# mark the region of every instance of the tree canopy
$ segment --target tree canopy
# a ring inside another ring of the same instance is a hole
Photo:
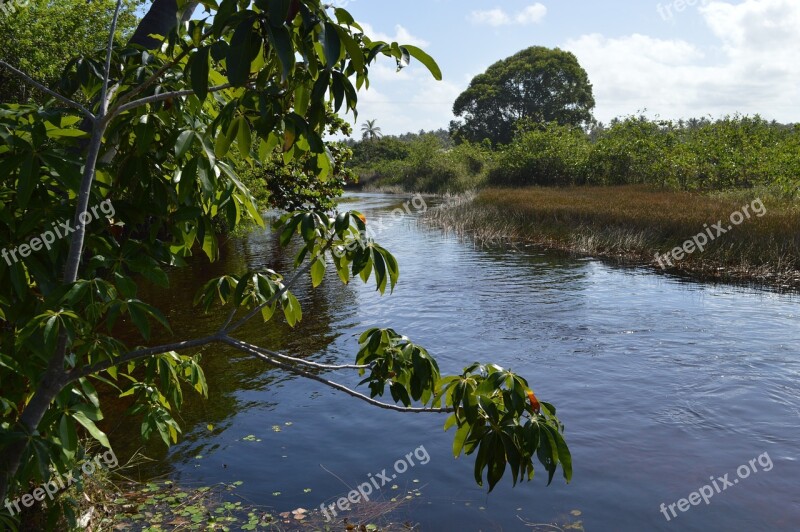
[[[523,120],[545,123],[556,122],[561,125],[587,126],[593,119],[592,112],[595,102],[587,73],[580,65],[574,54],[558,49],[534,46],[490,66],[486,72],[475,77],[467,89],[454,102],[453,113],[462,119],[451,123],[451,133],[456,139],[477,142],[488,139],[495,144],[508,144],[513,138],[517,123]]]
[[[18,68],[49,87],[55,87],[61,76],[63,69],[73,57],[91,53],[105,46],[108,36],[108,31],[115,9],[116,0],[58,0],[29,0],[24,6],[22,2],[6,2],[4,7],[8,11],[0,14],[0,59]],[[43,102],[42,94],[8,72],[0,68],[0,102],[26,102],[31,97]],[[135,11],[141,0],[125,0],[119,14],[117,28],[118,38],[125,39],[133,32],[137,21]]]

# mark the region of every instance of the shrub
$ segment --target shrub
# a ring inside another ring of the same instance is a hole
[[[552,123],[518,133],[513,142],[499,153],[496,167],[489,172],[488,180],[490,184],[500,186],[556,185],[561,186],[585,183],[585,168],[590,145],[587,137],[582,130],[568,126],[562,126]]]

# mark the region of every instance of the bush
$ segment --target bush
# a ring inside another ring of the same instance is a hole
[[[430,133],[416,136],[406,142],[391,138],[385,138],[375,141],[363,141],[354,148],[356,155],[353,160],[361,163],[356,169],[362,183],[368,184],[373,187],[390,187],[397,186],[410,191],[434,193],[456,193],[474,189],[483,184],[491,159],[491,150],[483,146],[466,143],[453,147],[438,135]],[[372,154],[381,153],[381,157],[367,158],[366,153]]]
[[[670,183],[673,174],[667,156],[675,148],[676,138],[668,123],[648,121],[643,117],[631,118],[616,122],[600,136],[591,149],[585,170],[589,183],[604,185],[639,184],[649,183],[663,186]]]
[[[590,147],[588,138],[582,130],[569,126],[563,126],[553,123],[540,126],[528,131],[520,131],[510,145],[505,147],[499,154],[496,167],[489,173],[488,180],[490,184],[498,186],[526,186],[537,185],[548,186],[552,185],[563,186],[585,183],[585,169]]]
[[[358,174],[373,186],[392,186],[408,190],[440,193],[465,191],[479,187],[484,183],[503,187],[593,185],[646,185],[679,190],[715,191],[756,188],[775,190],[787,196],[796,196],[800,191],[800,125],[789,126],[766,121],[759,117],[744,117],[739,115],[718,120],[656,121],[634,116],[614,121],[608,129],[599,125],[589,134],[576,127],[521,122],[512,143],[495,151],[489,146],[467,143],[452,148],[435,134],[407,135],[408,141],[391,138],[358,143],[354,148]]]

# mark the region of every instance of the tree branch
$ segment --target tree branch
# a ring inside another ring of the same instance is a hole
[[[259,346],[255,346],[246,342],[225,336],[227,339],[236,342],[237,346],[262,353],[263,354],[285,362],[300,364],[319,369],[328,370],[357,369],[355,370],[370,369],[373,365],[333,365],[317,363],[303,359],[281,354]]]
[[[297,282],[299,278],[310,270],[316,260],[320,257],[324,257],[325,253],[331,246],[337,234],[333,233],[322,250],[308,261],[307,264],[300,268],[298,268],[290,280],[274,295],[264,303],[256,307],[243,318],[231,326],[227,326],[220,331],[222,333],[229,333],[234,331],[242,326],[268,306],[276,301]]]
[[[184,49],[171,61],[164,65],[146,80],[120,99],[119,103],[120,105],[124,104],[140,94],[159,79],[163,74],[176,65],[192,50],[197,47],[193,46]],[[214,33],[210,28],[209,30],[202,35],[200,39],[201,42]]]
[[[455,412],[455,408],[422,408],[404,407],[381,402],[353,390],[347,387],[296,367],[282,363],[254,349],[252,349],[229,337],[222,337],[220,341],[263,360],[271,365],[297,375],[319,382],[353,397],[361,400],[379,408],[406,413],[450,413]]]
[[[107,112],[108,106],[108,89],[110,77],[113,44],[117,26],[122,0],[117,0],[117,1],[110,29],[105,62],[103,83],[100,96],[100,101],[101,105],[100,114],[102,117]]]
[[[189,96],[195,93],[193,89],[159,94],[147,97],[117,106],[108,113],[108,117],[115,117],[129,110],[145,105],[180,97]],[[213,93],[233,87],[230,83],[226,84],[210,87],[208,92]]]
[[[84,377],[104,371],[112,367],[119,366],[128,362],[160,354],[204,346],[216,342],[222,341],[222,338],[217,335],[211,335],[211,336],[148,348],[144,348],[132,351],[120,357],[110,360],[98,363],[92,366],[74,369],[67,374],[67,384]]]
[[[0,60],[0,65],[7,69],[30,85],[51,96],[68,106],[76,109],[83,113],[85,116],[93,121],[96,120],[96,116],[84,106],[79,103],[64,96],[48,88],[35,80],[23,72],[17,69],[4,61]]]

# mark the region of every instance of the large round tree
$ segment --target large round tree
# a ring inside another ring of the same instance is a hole
[[[574,54],[558,49],[534,46],[490,66],[486,72],[475,77],[466,91],[459,96],[454,105],[453,113],[462,119],[451,123],[451,132],[456,138],[475,142],[488,139],[495,143],[507,143],[512,140],[517,122],[524,119],[540,122],[556,122],[562,125],[583,126],[592,121],[592,112],[595,102],[587,73],[580,65]]]

